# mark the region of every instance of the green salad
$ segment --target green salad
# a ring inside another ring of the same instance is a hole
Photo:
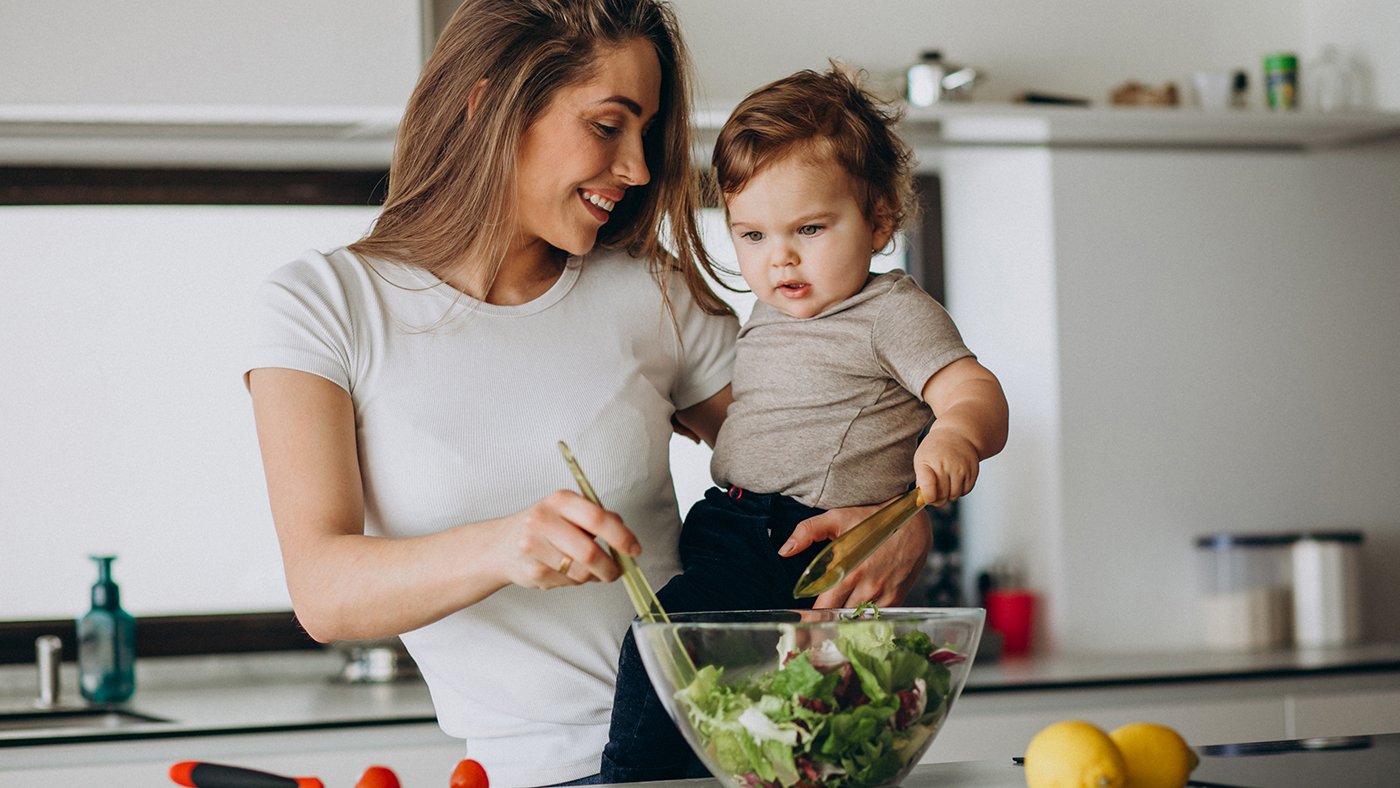
[[[896,636],[894,626],[882,620],[837,624],[838,637],[808,648],[798,647],[796,626],[784,634],[779,644],[780,667],[730,684],[723,681],[723,668],[708,666],[698,671],[695,680],[675,694],[710,757],[742,785],[759,788],[863,788],[887,783],[915,758],[947,712],[950,701],[950,666],[967,658],[950,648],[939,648],[920,630]]]

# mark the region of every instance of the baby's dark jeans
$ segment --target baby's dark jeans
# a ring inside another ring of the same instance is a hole
[[[681,531],[679,550],[683,572],[656,593],[667,613],[714,611],[811,608],[813,599],[793,599],[792,592],[798,578],[826,542],[815,543],[797,555],[784,558],[776,553],[800,522],[823,512],[778,494],[756,494],[736,488],[712,488],[691,508]],[[649,680],[629,628],[622,647],[608,743],[602,757],[601,780],[604,784],[704,777],[710,776],[666,713]]]

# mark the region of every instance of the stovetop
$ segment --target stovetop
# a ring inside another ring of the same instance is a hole
[[[1334,737],[1198,747],[1202,760],[1188,785],[1200,788],[1394,788],[1400,785],[1400,734]]]

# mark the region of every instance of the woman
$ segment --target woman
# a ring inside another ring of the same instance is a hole
[[[443,730],[462,739],[499,788],[573,782],[596,774],[608,726],[619,643],[634,612],[600,541],[632,556],[656,584],[676,574],[679,519],[667,465],[671,424],[712,442],[727,409],[736,320],[703,283],[691,176],[685,55],[670,11],[656,0],[468,0],[450,20],[416,88],[399,131],[386,205],[367,238],[330,254],[310,253],[275,273],[263,287],[248,381],[289,589],[300,623],[319,641],[400,635],[426,676]],[[929,547],[925,527],[885,550],[883,559],[817,601],[826,604],[902,598]],[[569,443],[609,512],[577,496],[555,444]],[[811,521],[813,532],[836,533],[866,512],[846,509]],[[657,232],[664,224],[674,255],[666,254]]]

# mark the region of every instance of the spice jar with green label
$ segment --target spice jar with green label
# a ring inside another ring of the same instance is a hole
[[[1271,109],[1293,109],[1297,107],[1298,85],[1298,60],[1295,54],[1288,53],[1280,53],[1264,57],[1264,82],[1266,105]]]

